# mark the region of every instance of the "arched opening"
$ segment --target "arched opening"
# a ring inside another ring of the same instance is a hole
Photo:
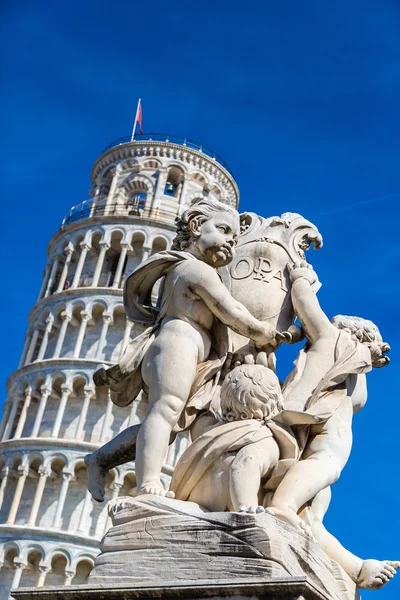
[[[93,563],[88,559],[84,559],[77,564],[75,576],[72,581],[72,585],[82,585],[87,583],[91,571],[93,567]]]
[[[102,273],[100,277],[99,284],[100,287],[112,287],[117,270],[120,256],[122,248],[121,243],[123,236],[123,232],[117,231],[112,233],[110,244],[110,248],[107,250],[103,267]]]
[[[53,556],[51,563],[51,569],[46,578],[46,586],[63,586],[65,579],[65,573],[68,562],[66,556],[60,553]]]
[[[87,470],[85,464],[80,461],[75,465],[74,472],[74,476],[70,483],[68,493],[69,500],[65,505],[62,520],[62,528],[71,532],[75,532],[87,534],[90,528],[92,520],[92,516],[93,502],[89,498],[89,506],[85,506],[85,501],[87,489]]]
[[[143,260],[143,247],[145,240],[145,235],[141,232],[137,232],[132,235],[131,246],[132,250],[128,251],[128,259],[127,264],[125,270],[124,276],[121,281],[121,287],[123,287],[124,281]]]
[[[9,591],[11,587],[14,576],[15,570],[15,566],[14,559],[18,557],[19,553],[16,547],[13,546],[6,549],[5,552],[3,565],[0,571],[0,597],[5,599],[9,597]]]
[[[82,247],[81,249],[81,244],[84,240],[84,235],[79,235],[75,240],[73,253],[71,257],[69,272],[69,278],[70,284],[71,286],[74,279],[75,274],[81,253]],[[78,282],[77,287],[79,287],[80,282]]]
[[[45,486],[36,521],[36,525],[40,527],[47,527],[52,524],[56,513],[62,480],[62,472],[66,465],[65,460],[61,457],[56,457],[51,463],[49,471],[50,471],[49,477],[47,477]]]
[[[39,476],[39,469],[42,464],[42,458],[38,456],[30,458],[28,475],[25,481],[15,520],[15,524],[20,525],[24,525],[28,522],[36,492]]]
[[[38,437],[50,437],[56,419],[61,396],[62,392],[60,387],[64,384],[65,378],[61,375],[55,375],[51,387],[52,387],[52,391],[47,400],[46,404],[46,408],[43,415],[38,435]]]
[[[79,357],[88,360],[93,360],[96,358],[102,329],[104,324],[103,314],[107,312],[106,307],[103,303],[97,303],[89,309],[87,309],[90,314],[90,319],[88,322],[79,353]],[[79,321],[81,322],[83,316],[79,314]],[[79,333],[78,331],[75,338],[75,344]]]
[[[67,410],[65,411],[63,420],[60,429],[59,437],[69,439],[74,439],[76,434],[80,415],[82,410],[82,406],[84,401],[84,389],[87,383],[85,377],[79,376],[74,379],[72,393],[69,395],[67,403]]]
[[[163,250],[166,250],[167,246],[167,241],[164,237],[159,236],[155,238],[154,239],[152,243],[151,255],[152,255]]]
[[[92,236],[91,246],[86,256],[79,283],[77,287],[90,287],[92,284],[94,272],[96,267],[97,261],[100,251],[100,242],[102,239],[102,232],[95,232]]]
[[[182,169],[176,166],[174,166],[170,168],[169,167],[166,184],[164,190],[165,195],[174,197],[178,198],[180,193],[182,182],[183,184],[184,173]]]
[[[126,202],[126,207],[129,215],[136,216],[141,216],[145,208],[147,197],[147,192],[137,191],[130,195]]]
[[[30,437],[32,433],[33,428],[36,418],[38,407],[42,394],[41,388],[45,383],[44,377],[38,377],[32,386],[32,392],[30,404],[28,409],[27,416],[25,424],[23,431],[23,437]]]
[[[19,587],[36,587],[40,573],[39,570],[39,565],[43,557],[41,552],[37,549],[33,549],[28,552],[27,558],[27,566],[24,568],[19,585]]]

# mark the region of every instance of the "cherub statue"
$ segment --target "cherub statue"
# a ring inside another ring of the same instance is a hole
[[[172,477],[171,487],[177,499],[192,501],[211,511],[238,511],[263,512],[262,501],[262,484],[272,477],[279,461],[292,463],[299,458],[298,448],[294,435],[288,430],[275,423],[273,419],[283,410],[283,399],[279,379],[271,369],[262,364],[244,364],[236,367],[226,375],[220,390],[220,404],[221,422],[204,415],[191,429],[192,442],[178,462]]]
[[[283,393],[285,410],[277,417],[288,424],[305,423],[298,438],[300,444],[301,460],[292,465],[279,484],[267,510],[284,521],[302,529],[307,522],[313,535],[328,555],[339,563],[358,586],[368,589],[378,589],[387,583],[395,574],[400,565],[398,561],[363,560],[349,552],[327,531],[322,522],[330,501],[330,487],[339,477],[349,457],[352,443],[352,416],[365,405],[367,398],[366,374],[373,367],[383,367],[389,363],[389,358],[385,355],[391,348],[383,341],[376,324],[361,318],[338,315],[330,322],[321,308],[315,294],[311,288],[316,276],[310,265],[303,263],[294,266],[290,275],[292,283],[292,302],[307,339],[306,347],[300,352],[295,369],[284,382]]]
[[[316,277],[310,266],[303,262],[291,270],[292,300],[308,340],[306,349],[300,353],[295,370],[287,379],[282,392],[276,375],[261,364],[245,364],[235,367],[225,378],[220,391],[221,412],[223,423],[205,416],[193,426],[191,433],[194,440],[177,463],[171,485],[178,499],[194,501],[211,511],[268,512],[313,536],[326,553],[341,566],[358,586],[367,589],[378,589],[392,579],[400,565],[398,561],[362,559],[348,551],[325,527],[322,522],[330,501],[330,486],[338,477],[350,454],[352,414],[364,406],[367,397],[365,373],[374,367],[382,367],[390,361],[384,354],[391,348],[384,343],[377,328],[372,322],[356,317],[337,316],[330,322],[322,311],[311,287]],[[277,486],[271,502],[271,491]]]
[[[102,368],[95,373],[94,380],[97,386],[108,385],[117,395],[117,403],[124,406],[133,401],[142,388],[147,392],[149,404],[147,414],[142,424],[132,432],[132,443],[127,443],[128,429],[108,443],[105,447],[86,457],[89,475],[88,487],[95,499],[102,502],[107,469],[126,461],[127,452],[132,452],[136,444],[136,471],[138,494],[166,495],[160,479],[161,469],[170,440],[171,433],[193,398],[194,410],[201,408],[203,402],[209,402],[209,394],[204,394],[206,400],[198,398],[198,393],[222,367],[227,353],[227,330],[221,327],[221,323],[238,333],[252,339],[260,346],[265,346],[283,338],[273,327],[256,319],[245,307],[234,299],[221,281],[216,269],[227,264],[232,260],[239,229],[239,215],[237,211],[217,201],[203,200],[193,205],[177,221],[177,234],[171,251],[160,252],[141,264],[128,278],[124,290],[124,302],[128,318],[151,325],[129,344],[119,364],[109,369]],[[151,304],[151,292],[155,282],[164,276],[158,311]]]
[[[303,430],[300,442],[303,459],[292,466],[279,485],[273,497],[271,506],[277,516],[295,526],[301,524],[298,511],[322,490],[337,481],[349,457],[352,443],[352,417],[365,405],[367,398],[366,373],[374,367],[381,367],[389,364],[389,358],[385,355],[390,349],[389,345],[384,343],[377,327],[370,321],[361,318],[338,315],[331,322],[320,307],[317,297],[311,288],[317,276],[305,261],[294,266],[290,275],[292,283],[292,301],[308,342],[296,360],[296,367],[283,384],[284,410],[279,417],[288,424],[309,424]]]

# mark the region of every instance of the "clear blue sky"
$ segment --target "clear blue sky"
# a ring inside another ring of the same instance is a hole
[[[315,222],[324,236],[324,248],[310,257],[323,283],[319,296],[327,315],[354,314],[375,320],[392,349],[392,365],[369,376],[369,402],[355,418],[353,454],[333,492],[333,500],[326,523],[345,545],[363,557],[400,559],[399,478],[399,409],[397,376],[400,357],[398,296],[400,172],[400,4],[392,2],[346,0],[337,2],[272,0],[253,2],[140,2],[23,2],[15,0],[2,8],[1,38],[3,47],[2,140],[2,311],[3,355],[1,366],[3,382],[16,367],[23,345],[28,313],[38,294],[48,241],[71,206],[88,197],[90,167],[107,143],[130,132],[138,96],[143,98],[144,130],[184,135],[213,148],[229,162],[241,191],[241,210],[253,210],[265,216],[295,210]],[[383,600],[400,597],[400,573],[397,580],[374,596]],[[280,361],[280,375],[290,370],[288,351]]]

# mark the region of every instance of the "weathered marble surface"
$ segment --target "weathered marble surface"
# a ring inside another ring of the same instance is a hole
[[[90,585],[102,584],[110,587],[116,584],[122,584],[134,587],[151,585],[166,586],[186,583],[207,584],[241,581],[264,582],[283,577],[306,578],[331,600],[352,600],[357,597],[354,584],[341,568],[324,553],[310,538],[266,513],[256,514],[226,512],[222,513],[207,512],[194,503],[147,495],[135,498],[128,498],[116,501],[111,510],[113,525],[104,538],[89,581]]]

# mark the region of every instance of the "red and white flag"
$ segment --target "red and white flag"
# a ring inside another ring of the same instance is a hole
[[[137,121],[139,125],[139,130],[141,135],[145,135],[144,134],[142,127],[142,107],[141,102],[139,103],[138,112]]]
[[[141,99],[139,99],[138,102],[134,123],[131,136],[131,141],[135,140],[134,139],[136,128],[137,122],[139,125],[139,130],[141,135],[145,135],[144,134],[142,127],[142,117],[143,119],[142,110]]]

